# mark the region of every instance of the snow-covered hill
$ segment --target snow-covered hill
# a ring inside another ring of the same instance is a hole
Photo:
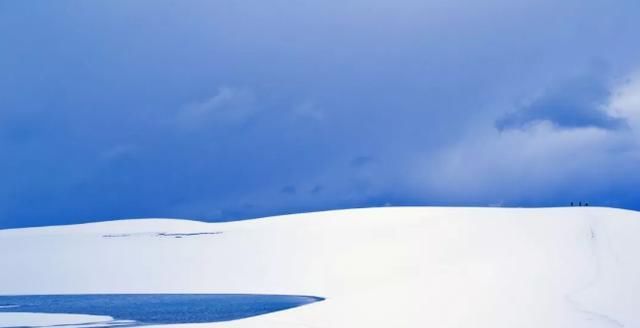
[[[325,301],[297,308],[242,320],[210,324],[204,326],[277,328],[292,327],[336,328],[417,327],[536,327],[640,327],[640,262],[637,255],[640,248],[640,212],[588,207],[536,209],[406,207],[365,209],[321,212],[226,223],[204,223],[195,221],[158,219],[132,220],[54,227],[0,230],[0,294],[145,293],[233,293],[311,295],[326,297]],[[6,314],[0,321],[11,319]]]

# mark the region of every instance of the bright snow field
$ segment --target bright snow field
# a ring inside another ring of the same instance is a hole
[[[640,264],[637,253],[640,248],[640,212],[588,207],[537,209],[446,208],[412,207],[367,209],[321,212],[226,223],[204,223],[195,221],[155,219],[118,221],[70,226],[0,230],[0,295],[118,293],[210,293],[311,295],[325,297],[325,301],[247,319],[201,325],[217,327],[250,327],[273,328],[298,327],[330,328],[425,327],[549,328],[582,327],[640,327]],[[0,314],[0,326],[14,326],[23,314]],[[77,320],[61,320],[53,324],[75,324]]]

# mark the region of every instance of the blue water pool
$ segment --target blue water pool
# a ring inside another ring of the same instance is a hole
[[[101,294],[99,295],[40,295],[18,296],[0,296],[0,312],[70,313],[75,314],[103,315],[110,316],[117,320],[131,320],[136,322],[130,325],[161,324],[198,323],[226,321],[244,318],[292,308],[323,300],[324,298],[309,296],[273,295],[230,294]]]

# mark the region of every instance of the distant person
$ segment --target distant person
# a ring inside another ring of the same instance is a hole
[[[571,202],[570,205],[572,208],[574,206],[574,202]]]
[[[582,201],[581,203],[580,201],[578,206],[582,206]]]

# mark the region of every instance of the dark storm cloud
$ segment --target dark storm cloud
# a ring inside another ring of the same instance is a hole
[[[554,205],[576,190],[575,184],[586,176],[595,177],[581,192],[593,202],[640,208],[637,190],[637,127],[627,116],[615,116],[606,108],[616,93],[616,79],[628,77],[640,66],[639,1],[571,0],[418,1],[414,0],[286,1],[59,1],[44,2],[2,1],[0,9],[0,227],[42,225],[137,217],[176,217],[223,220],[332,208],[392,204],[505,205]],[[592,74],[592,58],[599,58],[611,68],[606,75]],[[532,99],[523,106],[510,106],[522,99]],[[579,162],[569,160],[578,148]]]
[[[561,128],[595,127],[605,129],[615,130],[626,126],[624,119],[610,116],[606,111],[606,107],[610,101],[611,95],[610,87],[602,76],[591,75],[584,77],[572,79],[550,89],[524,107],[503,117],[496,122],[496,127],[501,130],[525,128],[535,122],[547,121]]]

